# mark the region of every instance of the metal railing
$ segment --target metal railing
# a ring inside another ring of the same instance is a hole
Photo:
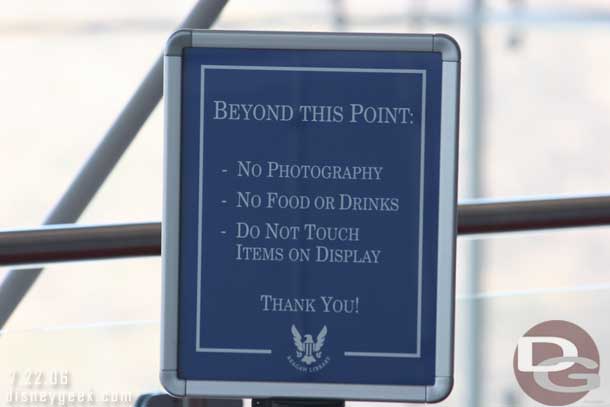
[[[33,229],[0,231],[0,265],[14,265],[79,260],[110,259],[114,258],[159,255],[161,250],[161,224],[156,222],[106,225],[56,225]],[[477,201],[459,205],[458,214],[458,234],[463,235],[482,234],[576,227],[610,225],[610,194],[589,197],[549,198],[531,200]]]
[[[136,136],[161,99],[163,84],[163,57],[159,56],[130,99],[108,130],[67,189],[44,221],[45,225],[72,223],[77,221]],[[9,271],[0,284],[0,330],[42,272],[42,268],[37,267]],[[186,18],[178,28],[210,28],[229,0],[199,0]]]

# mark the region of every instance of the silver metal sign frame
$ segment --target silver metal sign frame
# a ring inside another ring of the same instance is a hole
[[[351,400],[439,402],[450,393],[453,383],[453,365],[457,183],[458,126],[459,100],[460,54],[459,46],[451,37],[441,34],[369,34],[221,31],[203,30],[180,30],[172,35],[167,44],[164,61],[165,140],[163,229],[162,234],[163,294],[161,333],[161,383],[168,392],[178,397],[195,396],[243,398],[322,398]],[[442,57],[441,140],[440,146],[437,279],[437,296],[435,384],[427,386],[339,384],[277,382],[197,381],[178,377],[178,334],[180,215],[179,210],[180,180],[181,90],[182,56],[184,49],[191,47],[276,49],[438,52]]]

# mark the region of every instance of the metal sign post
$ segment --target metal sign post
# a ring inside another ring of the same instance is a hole
[[[165,59],[166,154],[163,235],[164,296],[161,380],[167,391],[177,396],[252,397],[261,405],[288,399],[421,401],[434,402],[448,396],[452,386],[458,103],[460,58],[458,45],[446,35],[392,35],[197,31],[177,31],[168,42]]]

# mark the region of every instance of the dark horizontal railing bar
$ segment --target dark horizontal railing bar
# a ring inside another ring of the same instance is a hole
[[[161,247],[161,224],[157,222],[141,223],[85,226],[81,225],[56,225],[24,230],[8,230],[0,232],[0,265],[30,264],[77,260],[87,260],[159,255]],[[560,228],[610,225],[610,195],[599,196],[500,201],[476,201],[460,204],[458,211],[458,234],[465,235],[525,231]]]
[[[12,230],[0,232],[0,265],[30,264],[45,263],[63,261],[105,259],[125,257],[160,255],[161,242],[161,224],[157,222],[144,223],[120,224],[84,226],[71,224],[46,226],[40,228],[24,230]]]
[[[547,198],[493,201],[479,200],[460,204],[458,210],[458,231],[460,235],[495,233],[577,227],[610,225],[610,195],[600,195],[596,196],[572,197],[551,197]]]

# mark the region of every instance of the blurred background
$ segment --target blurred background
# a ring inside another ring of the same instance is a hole
[[[448,33],[457,39],[463,50],[459,192],[461,201],[477,198],[508,198],[559,194],[574,195],[610,192],[610,1],[594,0],[291,0],[231,0],[214,27],[225,29]],[[160,53],[168,36],[194,5],[194,0],[110,0],[91,2],[72,0],[3,0],[0,10],[0,229],[39,226]],[[455,388],[443,406],[491,407],[536,405],[520,389],[512,373],[512,358],[517,339],[533,325],[548,319],[566,319],[586,329],[597,343],[601,356],[601,388],[589,394],[580,405],[610,405],[610,378],[606,378],[610,332],[607,314],[610,309],[610,227],[519,233],[458,239]],[[14,373],[69,371],[71,391],[119,392],[133,395],[159,390],[159,327],[161,280],[160,257],[54,264],[46,269],[0,333],[0,398],[4,402]],[[161,220],[163,111],[157,108],[79,221],[89,224]],[[0,269],[1,279],[8,269]]]

